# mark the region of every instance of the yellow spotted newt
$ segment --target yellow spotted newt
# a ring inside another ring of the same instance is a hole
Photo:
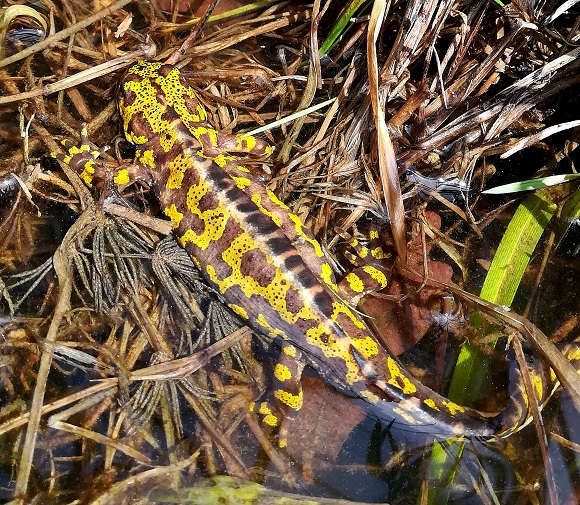
[[[363,318],[351,305],[370,289],[383,287],[387,282],[387,271],[372,259],[351,273],[339,284],[335,283],[332,269],[319,243],[296,215],[238,162],[236,155],[269,155],[272,150],[264,141],[250,136],[222,134],[209,123],[206,111],[191,87],[185,83],[178,68],[158,62],[140,61],[130,69],[121,84],[119,106],[126,138],[136,146],[135,164],[119,169],[114,180],[119,186],[136,180],[145,181],[153,189],[166,216],[172,221],[176,238],[187,251],[207,282],[219,292],[229,307],[257,332],[281,341],[281,360],[274,368],[274,401],[253,406],[266,424],[279,426],[282,408],[290,417],[301,409],[300,373],[305,362],[314,367],[325,381],[346,394],[364,400],[381,419],[439,436],[493,437],[510,434],[528,420],[527,398],[520,384],[518,366],[512,365],[510,393],[513,401],[499,415],[487,415],[454,403],[423,385],[383,348]],[[80,148],[69,146],[68,153],[58,157],[77,171],[89,186],[94,183],[98,151],[91,151],[84,131]],[[544,385],[540,403],[546,398],[549,387]],[[359,248],[359,256],[367,255],[367,249]]]

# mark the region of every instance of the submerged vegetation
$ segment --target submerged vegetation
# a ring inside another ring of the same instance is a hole
[[[293,503],[307,495],[316,503],[388,502],[393,503],[572,503],[579,490],[576,423],[580,412],[580,380],[577,372],[578,305],[580,192],[575,171],[579,131],[580,35],[577,3],[456,1],[252,2],[172,1],[41,0],[0,10],[0,377],[1,503],[252,503]],[[533,418],[528,426],[501,440],[433,441],[423,434],[378,422],[369,411],[328,387],[333,378],[313,371],[303,378],[304,406],[297,419],[287,425],[289,446],[281,450],[248,407],[268,392],[278,350],[271,340],[248,329],[201,277],[187,253],[177,244],[147,184],[87,188],[75,172],[48,155],[64,152],[60,140],[76,145],[84,123],[105,167],[113,171],[134,159],[135,148],[121,138],[117,94],[123,72],[138,59],[158,59],[178,65],[209,113],[209,123],[224,133],[255,132],[276,149],[268,159],[243,159],[243,163],[313,231],[339,278],[351,267],[342,229],[363,243],[377,227],[392,273],[387,289],[360,302],[383,345],[408,365],[422,382],[460,404],[495,413],[523,394]],[[549,377],[549,366],[564,387],[545,410],[535,401],[540,369]],[[507,374],[522,373],[525,392],[515,391]]]

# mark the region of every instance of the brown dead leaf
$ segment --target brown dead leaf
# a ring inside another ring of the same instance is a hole
[[[344,443],[353,429],[364,420],[365,414],[346,397],[316,378],[306,376],[302,381],[304,400],[303,406],[297,419],[290,424],[289,428],[287,449],[290,456],[297,461],[303,461],[316,455],[334,460],[338,455]]]

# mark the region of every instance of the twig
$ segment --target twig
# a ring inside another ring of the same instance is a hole
[[[56,341],[61,322],[67,313],[69,309],[73,283],[73,274],[70,260],[72,252],[75,248],[78,239],[95,225],[94,207],[91,209],[87,209],[68,231],[62,243],[54,254],[54,269],[59,281],[59,287],[58,300],[45,341],[49,343]],[[16,503],[22,503],[27,490],[28,484],[39,427],[48,376],[50,371],[52,360],[52,353],[48,348],[43,348],[30,413],[29,421],[23,446],[14,493],[17,498]]]

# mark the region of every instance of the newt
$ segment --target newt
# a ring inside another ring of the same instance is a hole
[[[164,213],[172,222],[176,239],[186,250],[208,284],[220,293],[228,307],[257,333],[276,339],[281,343],[281,360],[274,368],[273,396],[278,408],[265,401],[253,406],[267,425],[280,426],[282,412],[291,417],[299,412],[303,402],[300,386],[300,374],[305,362],[316,369],[322,378],[344,394],[364,400],[379,418],[440,437],[505,437],[530,419],[516,364],[512,366],[510,392],[513,399],[500,414],[486,414],[457,404],[421,384],[380,343],[361,314],[353,307],[364,293],[386,286],[389,271],[372,258],[337,283],[320,244],[297,216],[238,161],[240,155],[269,156],[273,149],[262,140],[242,134],[235,135],[219,132],[210,123],[205,109],[176,67],[157,62],[140,61],[129,69],[120,86],[119,107],[125,138],[136,146],[135,163],[118,170],[113,181],[120,186],[140,179],[152,188]],[[69,147],[68,154],[58,156],[79,173],[87,185],[91,186],[99,169],[95,162],[100,152],[91,150],[84,131],[81,147]],[[370,256],[365,248],[358,248],[360,256]],[[545,399],[548,388],[544,386],[539,403]]]

